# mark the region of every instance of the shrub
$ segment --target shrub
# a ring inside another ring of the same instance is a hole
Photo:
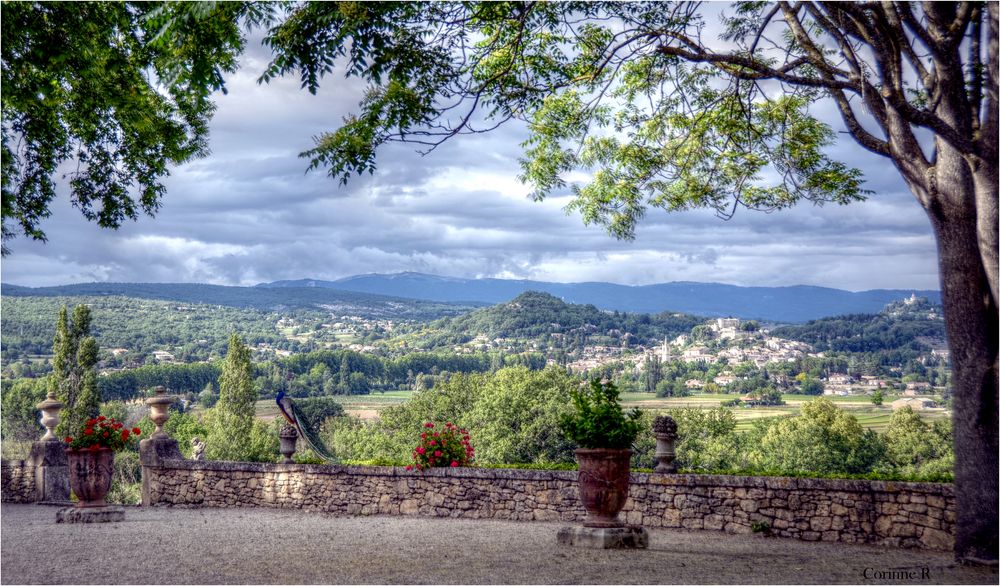
[[[625,413],[618,402],[619,392],[613,383],[604,383],[593,379],[586,390],[572,389],[570,393],[575,411],[562,416],[559,421],[560,427],[567,436],[583,448],[591,448],[629,449],[641,430],[640,413],[636,408]]]
[[[424,425],[424,430],[420,435],[420,442],[412,455],[414,464],[406,466],[407,471],[415,468],[419,470],[431,467],[456,467],[470,465],[474,458],[474,450],[471,444],[469,433],[450,422],[446,423],[441,431],[435,430],[435,424],[427,421]]]

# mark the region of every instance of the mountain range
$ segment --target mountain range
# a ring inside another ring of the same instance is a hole
[[[712,317],[727,316],[749,319],[795,323],[837,315],[879,312],[889,303],[915,295],[940,304],[940,292],[933,290],[893,290],[881,289],[856,292],[815,286],[745,287],[718,283],[676,282],[634,286],[602,282],[562,283],[526,280],[452,278],[411,272],[391,274],[367,274],[331,281],[308,279],[276,281],[258,284],[257,288],[321,288],[440,302],[497,303],[508,301],[525,291],[541,291],[556,296],[569,303],[591,304],[601,309],[643,313],[678,312]]]
[[[440,302],[326,288],[306,287],[274,289],[255,287],[241,287],[191,283],[118,283],[102,282],[31,288],[4,283],[0,291],[4,296],[21,297],[46,297],[67,296],[100,297],[115,296],[199,304],[218,305],[237,308],[270,311],[281,311],[289,309],[311,309],[334,310],[341,314],[377,319],[382,318],[408,319],[425,321],[462,314],[487,304],[471,303]]]

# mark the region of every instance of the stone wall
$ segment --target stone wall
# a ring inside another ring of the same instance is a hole
[[[437,469],[411,473],[401,468],[187,461],[171,459],[143,468],[144,483],[148,488],[146,504],[192,506],[259,506],[302,509],[353,515],[419,515],[444,517],[577,522],[585,516],[577,495],[576,472],[473,468]],[[655,527],[714,530],[745,534],[766,528],[776,536],[815,541],[830,541],[950,550],[953,546],[955,507],[951,484],[733,476],[638,474],[633,474],[630,497],[622,514],[627,523]]]
[[[35,480],[35,467],[30,461],[22,460],[2,460],[0,467],[0,495],[4,503],[31,503],[37,500]]]

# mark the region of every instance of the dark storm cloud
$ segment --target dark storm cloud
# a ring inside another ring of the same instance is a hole
[[[20,239],[11,243],[14,254],[3,261],[4,282],[35,285],[90,281],[202,282],[237,284],[305,277],[332,279],[359,273],[417,271],[452,276],[526,278],[562,281],[602,280],[634,284],[680,280],[711,281],[750,285],[814,284],[851,289],[885,287],[936,288],[935,248],[929,225],[888,160],[876,157],[844,138],[830,150],[837,158],[864,170],[873,194],[867,202],[845,206],[804,204],[772,215],[742,210],[728,222],[705,210],[671,214],[650,209],[633,242],[614,241],[601,226],[583,226],[580,217],[562,211],[569,199],[557,195],[537,204],[527,197],[530,189],[516,180],[525,128],[511,124],[492,133],[452,140],[425,157],[405,145],[389,145],[379,152],[378,171],[341,184],[321,170],[306,172],[309,162],[298,155],[313,145],[312,137],[337,128],[343,116],[355,109],[364,87],[356,81],[328,75],[317,97],[299,89],[299,79],[283,78],[262,86],[255,81],[267,62],[267,51],[253,46],[239,72],[228,80],[229,95],[217,97],[219,107],[212,124],[210,156],[174,170],[166,183],[168,192],[155,219],[145,217],[116,231],[104,231],[87,222],[70,206],[63,187],[44,226],[51,240],[47,245]]]

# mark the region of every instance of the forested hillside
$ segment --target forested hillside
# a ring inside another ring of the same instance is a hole
[[[470,312],[461,316],[439,320],[431,324],[434,344],[463,343],[480,336],[490,339],[499,338],[533,339],[555,335],[568,338],[583,337],[591,334],[629,339],[631,344],[656,344],[664,338],[686,333],[705,320],[695,316],[673,313],[664,313],[653,315],[600,310],[592,305],[569,304],[547,293],[528,291],[509,302]]]
[[[168,348],[182,361],[207,358],[224,354],[228,336],[236,331],[250,344],[269,343],[282,348],[291,346],[277,330],[278,315],[260,310],[198,304],[182,305],[172,302],[116,296],[52,297],[41,296],[23,297],[4,295],[2,299],[3,321],[3,356],[10,361],[26,354],[47,354],[51,352],[55,326],[55,317],[62,306],[89,305],[93,315],[93,330],[100,347],[106,351],[115,348],[127,348],[130,362],[141,364],[152,350]]]
[[[909,302],[898,302],[888,305],[881,313],[848,315],[814,320],[802,325],[785,326],[772,330],[773,335],[810,344],[818,351],[851,352],[873,352],[907,350],[922,352],[930,349],[929,342],[943,347],[945,339],[944,323],[940,306],[931,304],[925,299],[916,299]]]

